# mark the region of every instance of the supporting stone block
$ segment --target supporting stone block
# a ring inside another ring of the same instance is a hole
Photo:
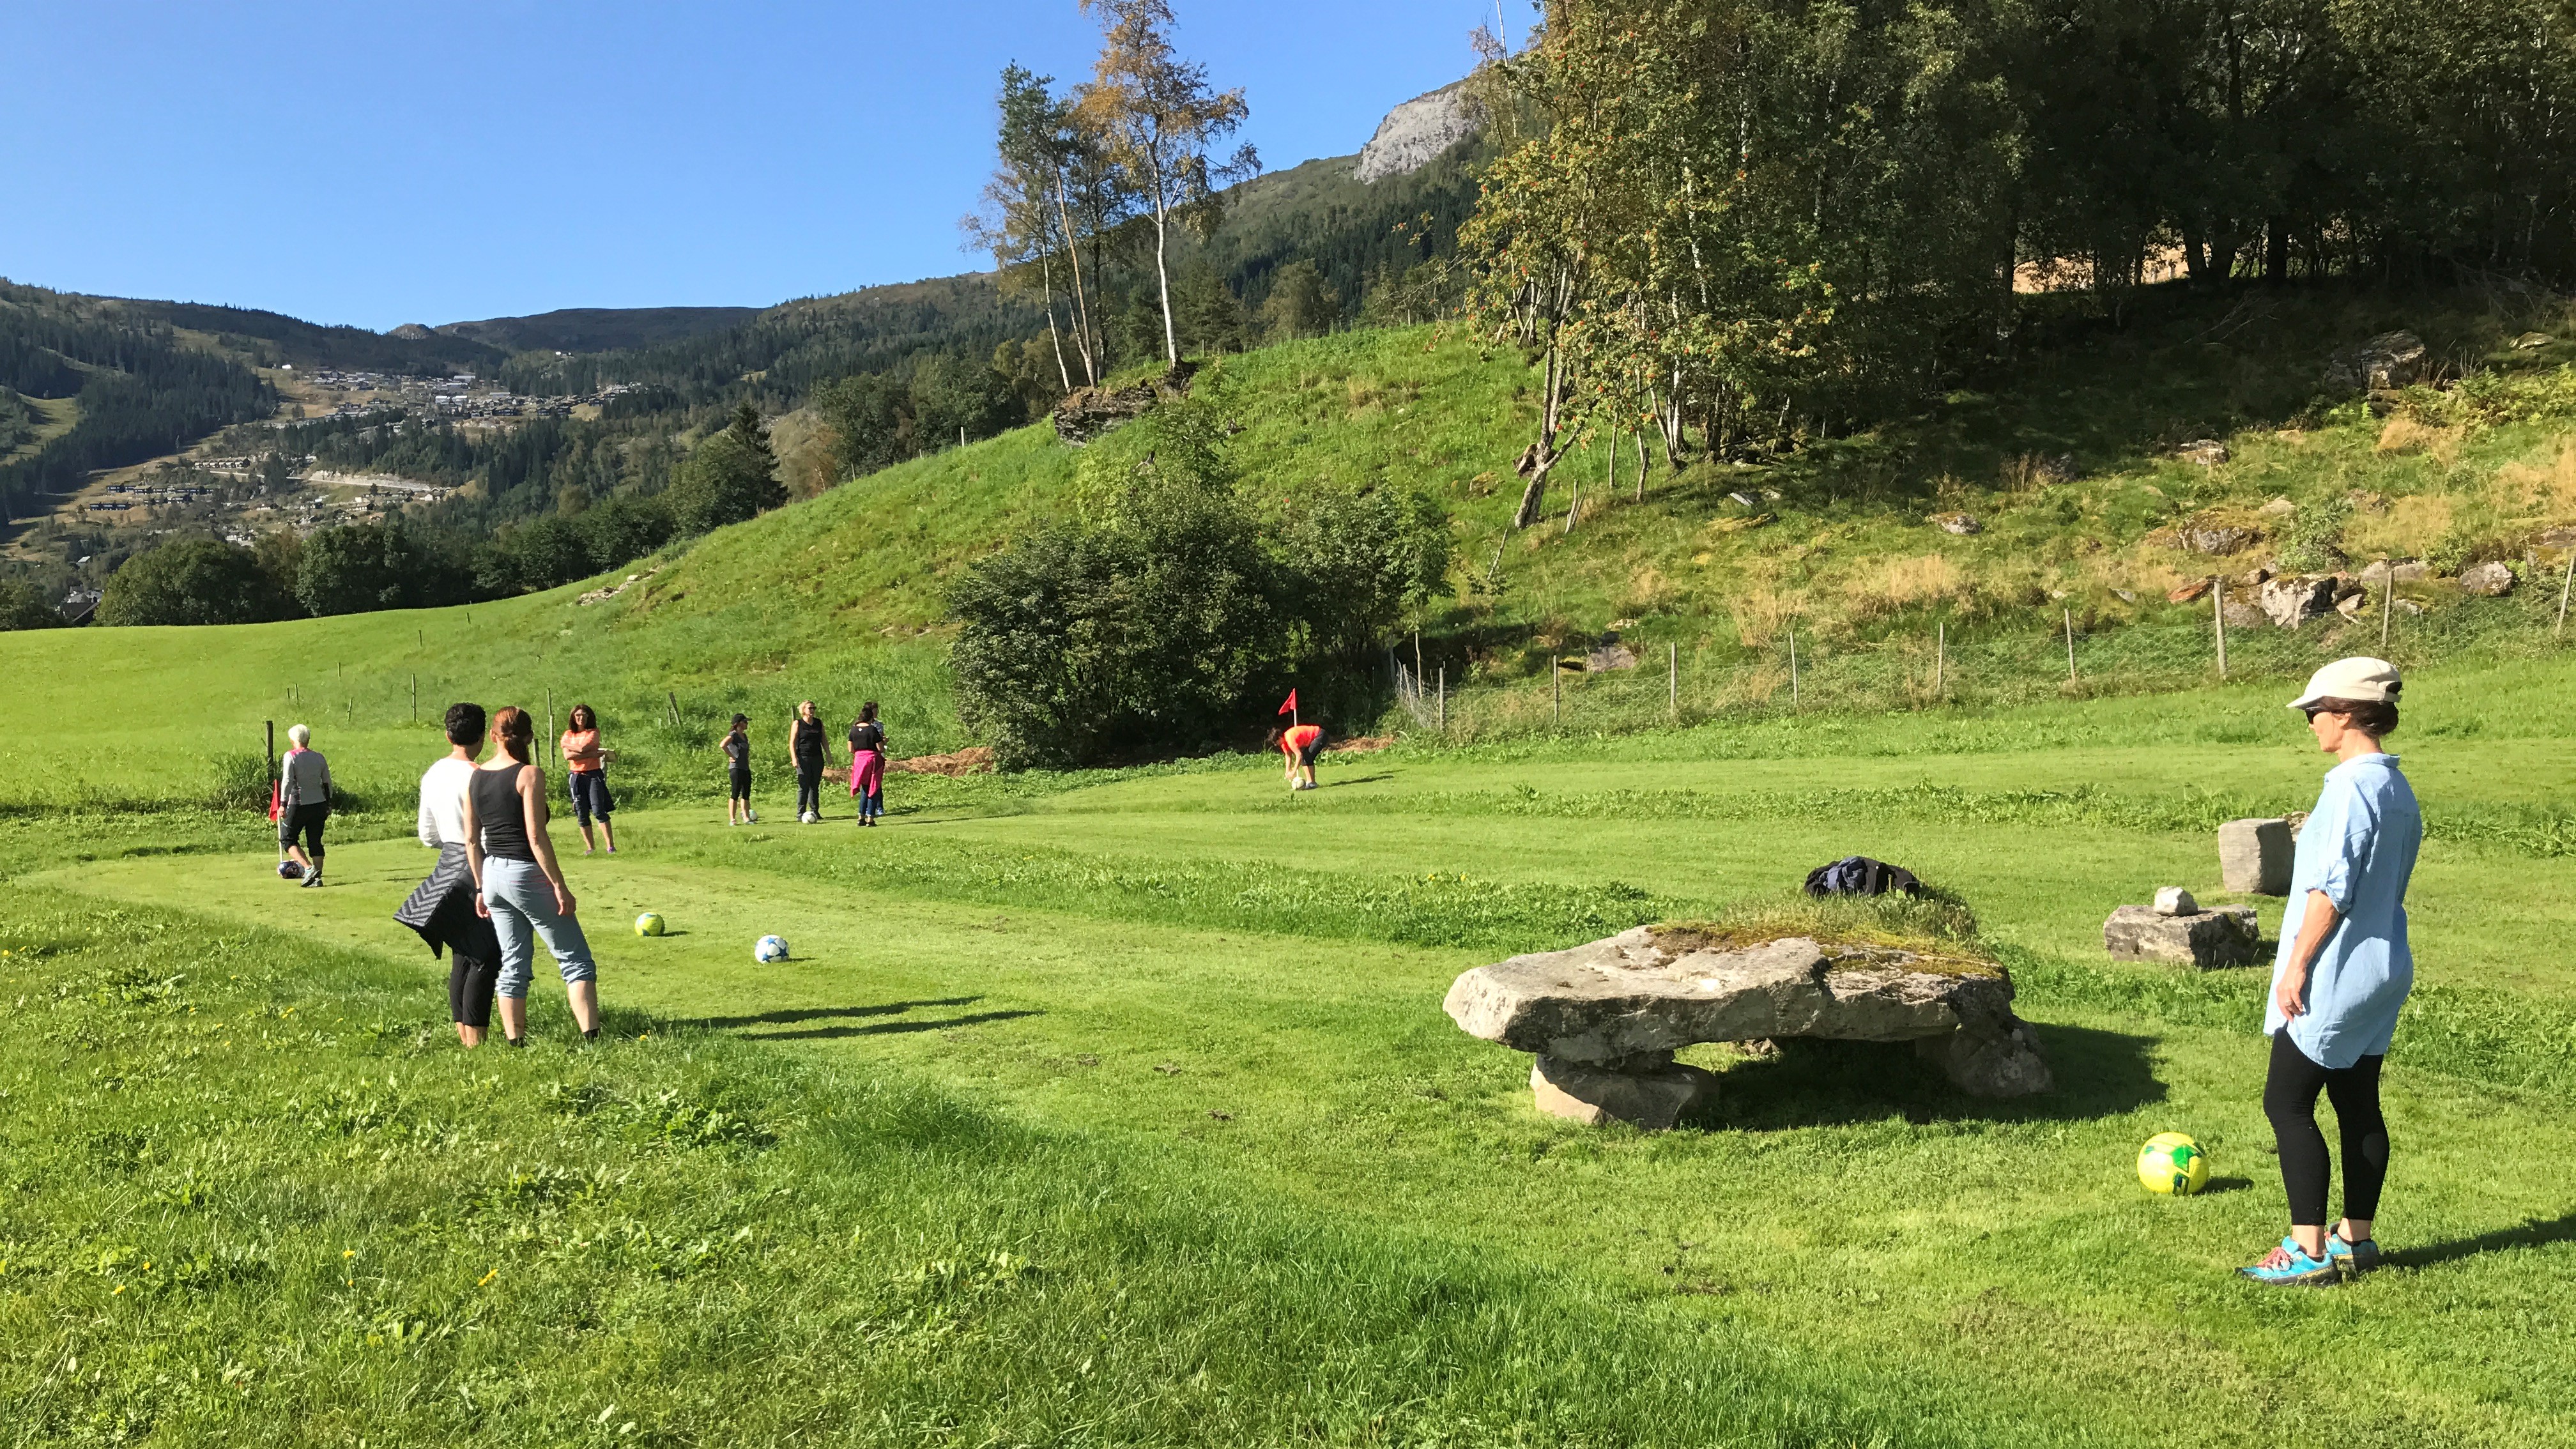
[[[1632,1071],[1562,1061],[1542,1054],[1535,1059],[1530,1081],[1538,1110],[1593,1126],[1619,1119],[1649,1130],[1666,1130],[1716,1097],[1717,1077],[1706,1070],[1671,1062],[1668,1056],[1659,1064]]]
[[[2114,960],[2167,962],[2209,969],[2254,964],[2259,952],[2259,927],[2255,910],[2247,906],[2231,906],[2185,915],[2166,915],[2149,906],[2132,905],[2119,907],[2104,924],[2105,948]]]
[[[2256,818],[2227,821],[2218,828],[2222,886],[2229,893],[2287,895],[2294,853],[2294,839],[2288,820],[2280,818]]]

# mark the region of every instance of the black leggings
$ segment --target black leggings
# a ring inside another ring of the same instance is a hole
[[[809,812],[819,815],[821,799],[820,788],[824,765],[819,761],[808,763],[800,761],[797,765],[798,793],[797,810],[800,816]]]
[[[460,951],[451,951],[451,973],[449,987],[453,1023],[481,1029],[488,1028],[497,978],[498,962],[468,956]]]
[[[2337,1115],[2344,1158],[2345,1216],[2367,1222],[2374,1219],[2386,1173],[2390,1145],[2378,1092],[2383,1056],[2363,1056],[2348,1068],[2329,1069],[2306,1057],[2285,1029],[2275,1032],[2263,1102],[2275,1134],[2293,1225],[2325,1225],[2331,1157],[2313,1111],[2321,1087]]]

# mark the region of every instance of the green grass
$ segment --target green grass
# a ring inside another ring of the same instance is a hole
[[[2395,1266],[2352,1289],[2283,1296],[2229,1277],[2278,1232],[2282,1204],[2260,1109],[2259,972],[2187,973],[2102,959],[2100,918],[2163,883],[2218,896],[2202,798],[2299,805],[2321,769],[2273,691],[2250,689],[1945,720],[1835,720],[1333,758],[1323,791],[1291,800],[1267,765],[1218,761],[1102,776],[893,782],[891,827],[724,827],[710,798],[622,815],[621,855],[568,862],[601,950],[616,1043],[577,1051],[545,986],[530,1053],[464,1055],[445,1036],[435,969],[387,915],[423,866],[407,839],[339,845],[328,891],[293,892],[268,877],[256,821],[207,813],[0,820],[7,1191],[0,1213],[0,1397],[25,1405],[17,1441],[661,1442],[2122,1444],[2167,1441],[2455,1444],[2576,1442],[2555,1323],[2576,1298],[2563,1097],[2576,1083],[2576,979],[2558,950],[2576,914],[2511,841],[2433,836],[2410,899],[2422,977],[2388,1075],[2399,1157],[2383,1228]],[[1651,920],[1761,917],[1811,865],[1855,850],[1902,862],[1961,896],[2039,1030],[2061,1088],[2020,1104],[1964,1100],[1902,1055],[1693,1053],[1722,1080],[1707,1127],[1663,1136],[1576,1128],[1530,1111],[1524,1058],[1457,1032],[1437,1005],[1458,970]],[[2424,735],[2406,753],[2427,807],[2545,805],[2571,782],[2548,723],[2574,693],[2566,672],[2418,677]],[[2186,1129],[2216,1154],[2220,1191],[2154,1200],[2128,1174],[2138,1141]],[[754,964],[748,942],[776,930],[797,947],[787,967]],[[644,942],[617,924],[650,907],[677,933]]]
[[[1425,629],[1492,719],[1325,764],[1325,790],[1291,797],[1268,762],[1223,757],[1094,774],[892,779],[890,828],[722,826],[713,739],[736,707],[758,718],[764,815],[787,819],[784,720],[795,699],[885,702],[899,755],[966,744],[948,703],[938,602],[944,578],[1011,533],[1076,507],[1072,454],[1034,430],[904,465],[700,542],[606,605],[564,591],[494,605],[217,630],[89,630],[0,635],[0,1396],[6,1443],[1698,1444],[2576,1444],[2562,1325],[2576,1305],[2567,1092],[2576,1089],[2576,900],[2556,885],[2576,839],[2565,734],[2576,661],[2539,639],[2538,590],[2415,619],[2402,749],[2429,822],[2410,907],[2421,974],[2387,1076],[2397,1152],[2379,1276],[2327,1294],[2261,1291],[2230,1276],[2279,1234],[2283,1206],[2260,1104],[2262,973],[2192,973],[2103,959],[2102,917],[2168,883],[2217,900],[2213,823],[2306,806],[2322,769],[2277,677],[2360,637],[2345,625],[2236,645],[2234,681],[2207,679],[2192,618],[2145,589],[2177,511],[2381,491],[2350,543],[2489,539],[2558,507],[2548,409],[2383,452],[2376,420],[2313,416],[2297,441],[2270,429],[2307,400],[2285,360],[2386,319],[2295,297],[2206,345],[2212,318],[2166,317],[2060,371],[1762,469],[1707,471],[1508,543],[1500,593],[1462,586]],[[1902,1052],[1690,1053],[1722,1081],[1714,1116],[1691,1132],[1590,1131],[1531,1110],[1525,1058],[1457,1032],[1438,1002],[1462,969],[1655,921],[1872,931],[1990,956],[2010,971],[2060,1086],[2016,1104],[1966,1100]],[[543,984],[532,1051],[457,1051],[419,943],[387,919],[424,867],[410,807],[448,698],[547,706],[608,714],[622,852],[567,863],[601,953],[612,1041],[579,1050]],[[1228,363],[1255,488],[1409,479],[1441,490],[1481,576],[1530,403],[1517,363],[1424,330],[1323,338]],[[253,802],[269,722],[311,722],[346,791],[326,891],[285,888]],[[1857,852],[1910,866],[1973,912],[1831,921],[1781,902],[1811,866]],[[1557,646],[1621,621],[1688,670],[1683,727],[1651,672],[1571,683],[1562,719],[1532,674]],[[2175,1128],[2214,1152],[2218,1190],[2176,1202],[2135,1187],[2136,1144]],[[1776,631],[1795,622],[1824,707],[1756,695]],[[2079,615],[2087,684],[2032,686],[2063,610]],[[2064,450],[2088,470],[2072,484],[1985,489],[2010,458]],[[1953,691],[1923,693],[1910,638],[1951,624]],[[2205,475],[2154,447],[2228,432],[2239,460]],[[1974,539],[1924,529],[1932,505],[1980,511]],[[676,929],[647,942],[618,927],[649,908]],[[1752,529],[1727,491],[1778,490]],[[784,967],[750,959],[765,932],[795,943]]]

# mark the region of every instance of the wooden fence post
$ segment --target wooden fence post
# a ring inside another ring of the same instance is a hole
[[[1668,641],[1668,706],[1672,718],[1677,724],[1679,719],[1678,694],[1677,641]]]
[[[2562,581],[2562,594],[2554,633],[2562,635],[2567,614],[2571,587],[2576,587],[2576,547],[2572,547],[2566,572]]]
[[[1561,659],[1552,652],[1551,659],[1552,699],[1552,728],[1561,724],[1562,708],[1562,678]]]
[[[1445,663],[1439,667],[1437,687],[1437,727],[1445,740],[1446,734],[1446,706]]]
[[[1799,665],[1793,627],[1788,632],[1789,659],[1792,676],[1793,696],[1793,712],[1799,708],[1800,700]]]
[[[2063,610],[2067,651],[2069,683],[2073,684],[2077,682],[2075,648],[2071,622],[2071,608]]]
[[[2381,638],[2382,658],[2386,655],[2389,643],[2393,608],[2394,584],[2394,564],[2383,559],[2385,574],[2383,581],[2383,612]],[[2563,621],[2563,605],[2562,601],[2562,625]]]
[[[1936,700],[1942,696],[1945,688],[1946,662],[1946,621],[1939,621],[1936,625],[1936,666],[1934,683]]]
[[[2218,672],[2223,681],[2228,677],[2228,667],[2224,610],[2225,578],[2221,575],[2215,579],[2212,590],[2214,623]]]

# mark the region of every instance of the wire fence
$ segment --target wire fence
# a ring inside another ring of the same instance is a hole
[[[2546,657],[2575,647],[2559,616],[2558,590],[2534,590],[2522,597],[2468,601],[2411,613],[2405,601],[2374,600],[2355,616],[2330,615],[2293,630],[2236,616],[2223,624],[2214,609],[2195,624],[2173,622],[2087,627],[2071,610],[2061,611],[2053,628],[1985,629],[1963,639],[1937,624],[1927,633],[1863,642],[1787,631],[1755,647],[1628,646],[1562,650],[1535,675],[1501,679],[1451,666],[1390,661],[1398,707],[1417,729],[1459,743],[1570,731],[1609,733],[1692,724],[1714,719],[1828,712],[1882,713],[1954,706],[1991,709],[2044,701],[2156,693],[2242,680],[2301,680],[2327,660],[2354,654],[2385,656],[2402,667]]]

